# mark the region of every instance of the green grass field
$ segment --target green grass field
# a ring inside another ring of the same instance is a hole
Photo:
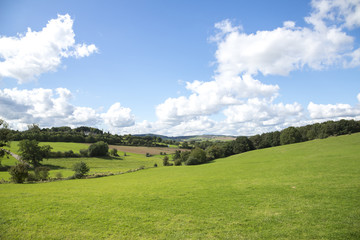
[[[349,135],[254,151],[218,160],[208,164],[195,166],[169,167],[154,168],[126,174],[95,179],[73,180],[33,184],[0,184],[0,239],[239,239],[360,239],[360,134]]]
[[[118,151],[119,157],[90,158],[56,158],[44,159],[42,162],[43,165],[47,166],[51,169],[50,173],[50,177],[54,178],[59,171],[63,177],[68,177],[74,174],[72,167],[76,162],[83,161],[87,163],[90,168],[90,174],[101,173],[112,173],[116,174],[120,172],[125,172],[132,169],[136,169],[142,166],[147,167],[153,167],[155,163],[160,167],[162,166],[162,160],[163,156],[158,155],[154,155],[150,157],[146,157],[145,154],[139,154],[127,152],[125,157],[124,152]],[[49,145],[53,148],[52,151],[60,151],[62,152],[72,150],[78,154],[80,149],[87,149],[89,145],[80,143],[43,142],[42,142],[38,145]],[[17,162],[14,158],[10,156],[9,159],[3,158],[1,162],[3,166],[13,166]],[[10,174],[6,171],[0,171],[0,180],[3,179],[7,181],[10,179]],[[18,153],[18,142],[11,142],[10,152]]]

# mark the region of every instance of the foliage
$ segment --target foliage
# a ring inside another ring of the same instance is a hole
[[[302,137],[300,132],[297,128],[293,127],[290,127],[283,130],[280,135],[280,141],[281,145],[291,144],[293,143],[297,143],[302,141]]]
[[[163,159],[163,166],[169,166],[170,165],[169,161],[169,157],[167,156],[166,155]]]
[[[38,180],[47,180],[49,178],[49,174],[50,168],[43,166],[35,168],[35,175]]]
[[[87,157],[88,155],[88,149],[80,149],[79,151],[81,156],[83,157]]]
[[[7,153],[7,152],[2,148],[10,145],[10,132],[11,132],[9,128],[7,123],[1,119],[0,120],[0,155],[0,167],[1,165],[1,158],[8,154]]]
[[[190,154],[188,158],[185,162],[186,165],[195,165],[205,163],[207,162],[206,153],[205,151],[197,147],[198,148],[193,149]]]
[[[23,140],[19,142],[19,152],[22,159],[22,160],[27,162],[35,167],[35,168],[39,166],[41,161],[44,159],[42,158],[47,158],[50,154],[52,147],[48,145],[40,146],[39,147],[39,143],[35,140]]]
[[[102,141],[100,141],[90,145],[88,149],[88,154],[90,157],[107,156],[108,154],[109,149],[108,144]]]
[[[110,150],[110,154],[113,156],[119,156],[117,152],[117,149],[113,148]]]
[[[15,182],[16,183],[23,183],[28,176],[28,167],[26,164],[20,163],[16,165],[11,167],[9,170],[9,172],[11,176],[11,180]]]
[[[73,165],[73,171],[75,171],[74,177],[77,178],[81,178],[87,174],[90,170],[90,169],[86,163],[82,161],[80,162],[78,162]]]

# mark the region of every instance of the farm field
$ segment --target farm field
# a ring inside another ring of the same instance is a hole
[[[95,179],[72,180],[37,184],[0,184],[0,200],[2,204],[0,211],[0,239],[199,239],[360,239],[360,134],[354,134],[253,151],[217,160],[209,164],[192,166],[153,168],[126,174]]]
[[[51,158],[43,160],[42,164],[49,167],[51,169],[50,173],[50,177],[55,177],[59,171],[63,177],[68,177],[74,174],[72,167],[76,162],[83,161],[87,163],[90,168],[90,174],[101,173],[114,173],[125,172],[132,169],[136,169],[143,166],[144,168],[153,167],[155,163],[160,167],[162,166],[162,160],[163,156],[159,155],[160,151],[164,151],[165,148],[159,148],[143,147],[131,147],[110,145],[108,149],[114,148],[118,149],[119,157],[89,158]],[[53,147],[52,151],[63,151],[61,152],[72,150],[77,153],[78,153],[80,149],[87,149],[90,144],[74,143],[52,142],[42,142],[38,145],[49,145]],[[13,166],[17,161],[11,155],[9,159],[5,158],[1,161],[3,166]],[[15,141],[11,143],[10,151],[18,154],[18,142]],[[9,180],[11,175],[6,171],[0,171],[0,179]],[[167,151],[169,153],[176,152],[173,148]],[[150,157],[144,156],[147,152],[153,155]],[[124,151],[126,152],[126,156],[124,156]]]

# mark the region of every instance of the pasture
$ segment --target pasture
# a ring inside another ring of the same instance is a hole
[[[165,152],[166,148],[138,147],[131,147],[110,145],[109,149],[114,148],[118,149],[119,157],[94,157],[90,158],[86,157],[78,158],[51,158],[43,160],[42,165],[48,166],[51,170],[50,173],[50,177],[55,177],[57,173],[61,173],[63,177],[68,177],[74,174],[72,167],[76,162],[83,161],[87,163],[90,168],[90,174],[103,173],[112,173],[116,174],[141,167],[149,168],[154,166],[155,162],[160,168],[162,165],[162,160],[163,156],[160,155],[160,151]],[[53,149],[51,150],[55,152],[62,151],[62,152],[72,150],[77,153],[82,149],[87,149],[90,144],[76,143],[52,142],[41,142],[40,145],[50,145]],[[5,158],[2,161],[2,165],[8,167],[13,165],[17,162],[14,158],[10,156],[9,159]],[[0,171],[0,179],[9,180],[11,175],[6,171]],[[18,153],[18,142],[11,142],[10,152]],[[168,153],[173,153],[177,149],[171,148]],[[153,155],[150,157],[144,156],[147,152]],[[126,156],[124,156],[124,152],[126,152]]]
[[[34,184],[0,184],[0,200],[2,204],[0,211],[0,239],[240,239],[360,239],[360,133],[248,152],[218,160],[208,164],[192,166],[152,168],[132,173],[95,179],[74,180]]]

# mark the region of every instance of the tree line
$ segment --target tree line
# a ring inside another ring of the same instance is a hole
[[[342,120],[338,121],[330,121],[308,125],[300,127],[289,127],[281,131],[277,131],[260,134],[249,137],[241,136],[232,141],[226,142],[216,142],[206,141],[194,143],[192,151],[177,151],[173,157],[174,165],[193,165],[205,163],[213,160],[219,158],[227,157],[233,155],[253,150],[289,144],[303,142],[315,139],[321,139],[329,137],[360,132],[360,121],[350,120]],[[168,161],[164,161],[164,165],[166,166],[170,165]]]
[[[66,126],[62,127],[43,128],[41,129],[37,124],[28,125],[28,129],[24,131],[13,130],[9,130],[11,140],[16,141],[20,141],[25,139],[34,140],[41,142],[64,142],[87,143],[95,143],[101,141],[105,142],[112,145],[142,146],[146,146],[151,147],[160,146],[164,147],[170,144],[180,144],[173,140],[163,140],[162,138],[154,136],[134,136],[130,134],[121,136],[122,135],[112,134],[101,130],[96,128],[82,126],[74,129]]]

